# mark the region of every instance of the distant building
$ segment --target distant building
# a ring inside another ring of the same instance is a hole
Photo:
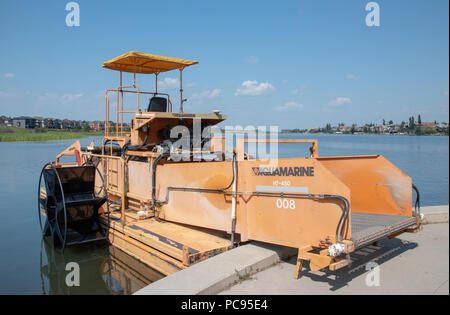
[[[61,121],[62,127],[62,129],[81,129],[81,122],[79,121],[65,119]]]
[[[434,128],[432,129],[436,128],[437,124],[436,126],[436,123],[432,122],[423,122],[422,125],[422,127],[427,128]]]
[[[447,123],[441,123],[436,126],[436,130],[439,132],[446,132],[448,130],[449,126],[449,124]]]
[[[0,125],[3,126],[10,126],[11,123],[9,118],[5,116],[0,116]]]
[[[41,117],[34,117],[35,121],[36,120],[35,124],[35,128],[45,128],[44,123],[44,121],[45,119]]]
[[[99,126],[98,121],[92,121],[94,122],[89,122],[89,126],[91,130],[97,131],[99,130]]]
[[[96,131],[101,131],[105,129],[105,123],[102,121],[92,121],[94,122],[89,122],[89,126],[91,130]]]
[[[35,128],[36,124],[36,119],[31,117],[17,117],[13,119],[13,126],[21,128]]]
[[[27,128],[32,129],[32,128],[55,129],[78,130],[82,129],[85,123],[89,124],[91,130],[97,131],[101,131],[105,130],[105,121],[92,121],[92,122],[76,120],[64,119],[62,120],[54,118],[46,118],[38,116],[33,117],[27,116],[23,116],[12,118],[8,117],[4,115],[0,115],[0,126],[5,128],[6,127],[10,127]],[[123,123],[124,128],[129,128],[129,124]],[[114,122],[110,121],[109,124],[111,126],[116,126]]]

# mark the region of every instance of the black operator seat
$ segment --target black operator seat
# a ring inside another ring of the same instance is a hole
[[[149,103],[147,110],[149,112],[166,112],[167,110],[167,99],[162,97],[158,97],[154,96],[155,97],[150,98]]]

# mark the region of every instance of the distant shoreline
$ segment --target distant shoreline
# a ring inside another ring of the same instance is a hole
[[[84,131],[62,130],[41,130],[37,132],[32,129],[24,129],[14,128],[14,131],[6,131],[0,129],[0,142],[13,142],[44,141],[59,140],[78,139],[95,136],[103,136],[105,131]],[[420,135],[414,134],[402,134],[372,133],[325,133],[321,132],[315,133],[285,132],[263,132],[266,134],[271,134],[269,133],[278,134],[305,135],[313,137],[316,135],[333,135],[337,136],[346,135],[358,136],[362,135],[387,136],[393,136],[400,137],[407,136],[448,137],[448,134],[424,134]],[[258,132],[254,131],[247,132],[245,131],[228,131],[232,134],[244,134],[246,133],[255,135]],[[212,132],[212,135],[217,135],[217,132]],[[224,132],[221,133],[223,136]]]
[[[318,135],[316,134],[325,135],[335,135],[339,136],[344,135],[350,135],[354,136],[363,135],[386,136],[415,136],[413,137],[420,136],[428,136],[426,137],[433,136],[444,136],[448,137],[450,135],[446,134],[437,133],[435,134],[424,134],[416,135],[418,134],[413,134],[385,133],[326,133],[322,132],[314,133],[310,133],[290,132],[279,132],[279,134],[295,134],[314,135]]]
[[[227,133],[232,134],[252,134],[252,135],[260,133],[265,134],[294,134],[314,136],[315,135],[338,135],[336,136],[345,135],[351,135],[355,136],[362,135],[368,135],[391,136],[446,136],[450,135],[442,133],[428,134],[412,134],[390,133],[337,133],[315,132],[288,132],[280,131],[276,132],[266,131],[259,132],[254,130],[247,131],[237,130],[238,131],[232,130],[228,130]],[[212,130],[212,134],[220,134],[224,135],[226,130]]]
[[[100,136],[104,135],[104,131],[84,131],[62,130],[41,130],[37,132],[35,130],[29,129],[17,130],[20,128],[14,128],[14,130],[0,130],[0,142],[16,142],[39,141],[64,140],[71,139],[78,139],[93,136]]]

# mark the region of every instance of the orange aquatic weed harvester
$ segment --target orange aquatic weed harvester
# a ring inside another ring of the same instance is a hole
[[[224,138],[210,136],[199,148],[193,147],[173,148],[178,138],[171,133],[174,127],[180,127],[192,135],[196,128],[204,135],[211,127],[225,120],[226,116],[217,111],[205,114],[183,113],[182,70],[198,62],[134,52],[130,52],[103,63],[103,67],[120,72],[120,86],[105,92],[105,134],[101,146],[66,150],[64,155],[77,154],[78,163],[53,162],[44,167],[45,179],[53,178],[53,182],[39,185],[39,213],[43,215],[51,228],[43,231],[47,235],[51,234],[55,244],[74,244],[77,240],[67,241],[66,236],[83,234],[82,223],[75,224],[74,220],[91,223],[88,237],[79,237],[80,242],[106,238],[114,245],[163,273],[170,274],[245,242],[253,240],[297,248],[298,254],[296,278],[300,275],[303,261],[310,261],[310,270],[315,271],[327,267],[334,271],[349,264],[349,254],[384,237],[394,237],[400,233],[420,231],[420,205],[412,206],[412,191],[414,187],[410,178],[381,155],[319,157],[317,140],[293,139],[236,139],[236,147],[226,151]],[[268,142],[289,143],[306,143],[310,145],[310,156],[263,160],[254,158],[245,151],[246,142],[264,144]],[[180,106],[178,112],[174,112],[170,95],[158,92],[158,74],[177,69],[180,75]],[[136,74],[155,74],[155,91],[144,92],[136,84]],[[71,200],[69,194],[80,199],[85,191],[89,193],[88,201],[71,204],[71,214],[63,205],[63,200]],[[96,179],[82,182],[79,176],[81,168],[89,168],[89,174]],[[122,83],[122,72],[133,73],[133,83],[127,86]],[[46,198],[46,191],[51,191],[51,203]],[[176,159],[177,154],[183,154],[188,159]],[[135,100],[131,107],[129,95]],[[91,188],[95,180],[95,191]]]

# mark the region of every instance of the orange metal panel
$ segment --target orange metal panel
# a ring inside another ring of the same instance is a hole
[[[384,214],[412,216],[412,183],[411,178],[404,173],[381,155],[374,156],[334,157],[326,157],[318,158],[319,161],[347,186],[348,186],[351,192],[351,204],[353,212],[360,212]]]
[[[198,226],[225,231],[231,231],[231,197],[221,194],[197,192],[171,191],[169,194],[169,202],[161,207],[161,216],[166,220]],[[156,192],[158,201],[166,199],[168,192],[167,187],[183,187],[217,189],[224,188],[230,185],[232,178],[232,162],[185,162],[169,163],[158,165],[156,173]]]
[[[127,173],[128,187],[128,192],[132,194],[143,196],[147,196],[146,199],[151,199],[151,189],[152,191],[151,182],[151,163],[147,162],[129,161],[127,165],[128,167]]]
[[[308,245],[319,246],[322,241],[328,240],[334,243],[337,225],[342,213],[342,208],[340,202],[332,200],[317,200],[283,197],[247,196],[245,194],[240,196],[237,214],[242,227],[241,239],[245,240],[249,239],[295,247],[302,247]],[[238,162],[238,191],[247,192],[259,190],[293,192],[291,191],[305,192],[311,194],[335,194],[350,199],[350,190],[317,160],[310,158],[292,158],[290,159],[278,159],[278,168],[287,168],[287,176],[272,175],[273,171],[260,174],[267,169],[258,161],[246,161]],[[295,175],[297,168],[303,168],[313,170],[308,176],[299,172]],[[349,231],[347,238],[351,236]]]

